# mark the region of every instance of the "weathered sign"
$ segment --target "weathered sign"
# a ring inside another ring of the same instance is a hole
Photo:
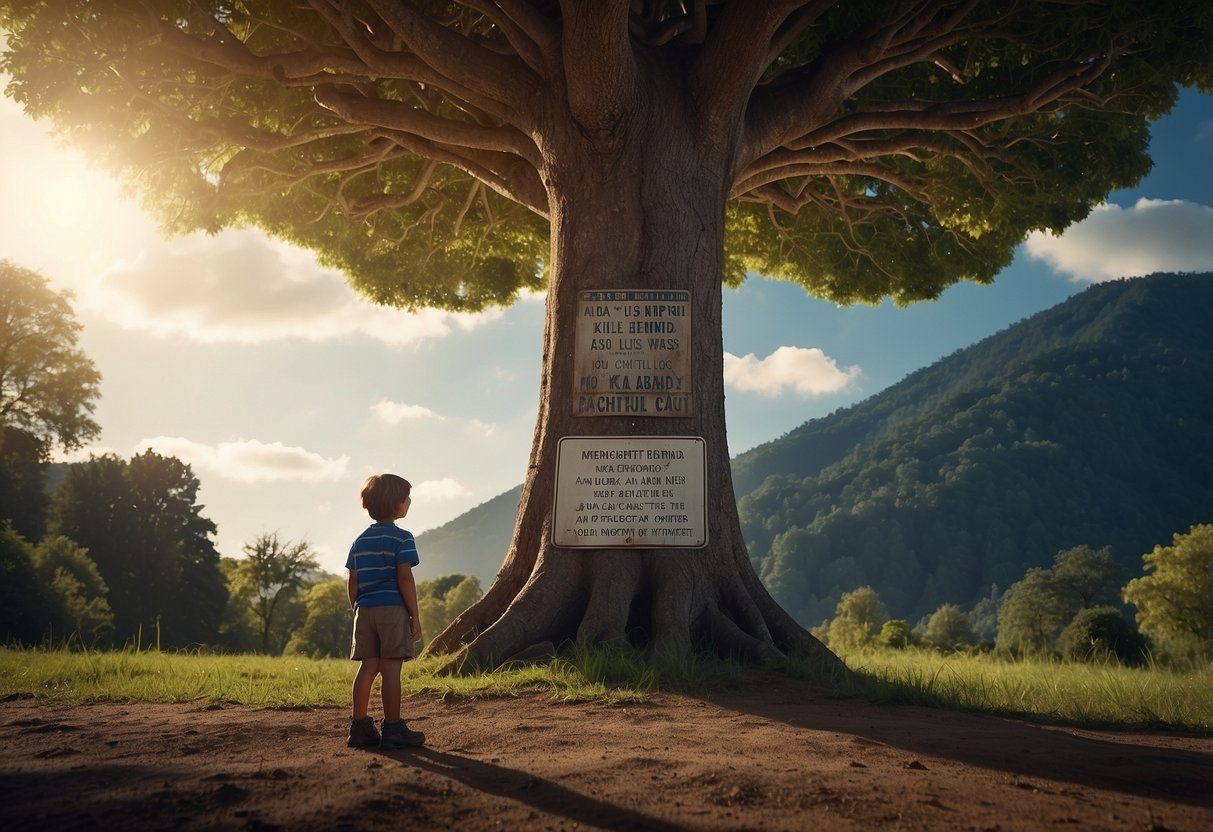
[[[690,292],[681,290],[589,290],[580,293],[577,317],[573,414],[577,416],[648,416],[685,417],[693,414],[690,363]]]
[[[581,437],[565,437],[559,441],[552,542],[559,547],[582,548],[697,548],[707,544],[704,439],[697,437]]]

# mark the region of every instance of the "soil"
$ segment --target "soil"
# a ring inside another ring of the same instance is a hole
[[[810,685],[778,679],[701,699],[661,693],[647,703],[622,706],[556,703],[544,694],[475,701],[413,697],[404,704],[410,726],[428,734],[425,749],[387,752],[347,749],[345,709],[273,710],[226,704],[99,704],[67,708],[21,699],[0,703],[0,828],[5,830],[118,829],[411,829],[804,830],[1213,830],[1213,740],[1206,737],[1144,732],[1078,730],[947,711],[833,699]]]

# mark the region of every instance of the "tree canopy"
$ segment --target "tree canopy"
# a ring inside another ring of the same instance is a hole
[[[1145,574],[1129,582],[1123,589],[1123,599],[1137,607],[1137,623],[1143,633],[1160,643],[1173,654],[1203,657],[1213,656],[1213,524],[1199,524],[1191,527],[1187,533],[1174,533],[1171,546],[1158,545],[1149,553],[1142,556]]]
[[[6,430],[16,428],[38,438],[44,451],[56,441],[66,449],[76,448],[99,435],[100,429],[91,416],[98,396],[100,376],[91,360],[76,346],[80,325],[76,322],[71,305],[72,293],[53,291],[42,276],[5,260],[0,260],[0,449],[4,444]]]
[[[796,281],[815,294],[838,302],[930,299],[956,280],[991,281],[1030,228],[1063,229],[1114,188],[1132,184],[1148,170],[1146,122],[1171,108],[1177,85],[1210,85],[1210,7],[1205,2],[962,2],[958,0],[746,2],[462,0],[458,2],[187,0],[150,4],[133,0],[3,1],[0,22],[11,34],[0,68],[12,76],[7,94],[127,175],[175,230],[253,224],[315,250],[377,302],[467,310],[510,302],[520,290],[540,288],[548,261],[548,229],[563,192],[578,185],[566,168],[584,149],[611,155],[643,129],[652,109],[692,110],[698,146],[725,160],[727,281],[740,281],[748,269]],[[571,124],[583,149],[559,138]]]
[[[277,532],[259,534],[243,546],[244,557],[235,564],[232,585],[233,599],[247,607],[258,627],[262,652],[281,653],[299,622],[285,608],[297,603],[310,575],[318,569],[318,563],[307,540],[281,540]]]
[[[107,599],[113,614],[114,639],[122,643],[142,635],[145,644],[159,636],[163,647],[213,642],[228,595],[212,538],[216,525],[200,513],[203,507],[196,502],[199,483],[187,464],[146,450],[127,461],[110,454],[72,465],[53,495],[49,526],[54,534],[63,535],[87,550],[108,590]]]

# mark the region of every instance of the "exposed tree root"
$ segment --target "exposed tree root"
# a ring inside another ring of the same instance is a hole
[[[650,550],[563,551],[548,544],[537,555],[533,572],[514,594],[507,564],[481,601],[457,619],[428,648],[427,653],[452,653],[446,671],[464,673],[493,669],[518,656],[550,655],[551,646],[571,642],[620,645],[663,655],[685,655],[698,650],[749,663],[772,664],[792,655],[811,658],[827,673],[844,669],[840,661],[774,603],[747,563],[739,564],[733,552]]]

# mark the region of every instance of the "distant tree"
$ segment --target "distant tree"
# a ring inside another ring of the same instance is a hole
[[[127,468],[127,477],[131,484],[135,504],[143,515],[155,518],[144,540],[155,540],[160,550],[176,552],[168,582],[173,587],[167,591],[172,600],[160,614],[163,642],[173,646],[210,643],[214,640],[227,599],[226,585],[218,568],[219,554],[211,538],[216,532],[216,524],[200,515],[202,507],[197,501],[200,484],[189,466],[177,459],[148,451],[132,457]]]
[[[242,599],[234,597],[230,591],[237,581],[237,569],[243,561],[232,557],[221,557],[219,568],[224,579],[228,597],[223,610],[217,638],[217,646],[226,653],[256,653],[260,647],[260,628],[253,615],[252,606]]]
[[[47,465],[45,443],[29,431],[14,427],[0,427],[0,522],[10,521],[15,531],[30,540],[38,540],[45,534],[46,518],[49,502],[45,486]]]
[[[977,602],[969,613],[969,617],[973,627],[974,635],[980,640],[992,643],[996,639],[998,612],[1001,601],[1001,595],[996,584],[990,587],[990,594]]]
[[[76,345],[80,325],[76,322],[71,306],[71,292],[53,292],[44,278],[7,260],[0,260],[0,444],[7,429],[18,428],[38,438],[47,449],[55,441],[65,449],[76,448],[99,435],[100,429],[91,416],[98,396],[100,376],[93,363]]]
[[[915,639],[912,627],[906,621],[899,619],[886,621],[882,626],[878,638],[879,644],[894,649],[903,649],[913,645]]]
[[[48,595],[36,577],[33,560],[33,547],[7,523],[0,523],[0,643],[34,643],[42,636],[48,617]]]
[[[1123,591],[1124,600],[1137,607],[1136,621],[1141,632],[1149,637],[1167,653],[1179,657],[1213,657],[1213,524],[1193,525],[1187,534],[1175,533],[1171,547],[1155,546],[1152,552],[1143,556],[1145,574],[1128,582]]]
[[[315,583],[305,589],[302,596],[306,617],[301,626],[291,636],[283,652],[289,655],[304,655],[316,658],[331,657],[348,657],[351,644],[351,617],[346,581],[340,578],[333,578]]]
[[[470,665],[496,663],[538,641],[610,641],[634,634],[656,647],[685,654],[699,643],[764,660],[795,652],[838,663],[776,605],[753,573],[738,524],[724,424],[720,291],[752,270],[795,282],[834,302],[931,300],[956,281],[991,282],[1032,228],[1060,231],[1147,171],[1148,121],[1171,107],[1178,85],[1210,82],[1208,2],[825,2],[624,2],[388,2],[196,2],[0,0],[0,24],[11,33],[1,68],[10,75],[9,94],[130,176],[176,230],[256,224],[314,250],[380,303],[468,310],[512,302],[526,288],[548,291],[540,409],[514,537],[494,586],[430,648],[465,651]],[[705,437],[706,546],[667,555],[637,546],[596,558],[559,550],[551,536],[558,443],[568,435],[629,436]],[[575,321],[583,291],[633,289],[688,292],[697,316],[688,338],[695,411],[675,418],[644,414],[577,417]]]
[[[1061,631],[1080,610],[1087,609],[1103,599],[1112,599],[1123,571],[1113,561],[1110,547],[1095,549],[1085,544],[1057,552],[1052,566],[1046,569],[1031,568],[1022,580],[1012,585],[1003,600],[998,612],[997,646],[1000,650],[1014,652],[1046,652],[1055,649]]]
[[[107,600],[107,588],[96,565],[88,555],[87,551],[68,538],[61,536],[52,536],[42,540],[34,549],[34,560],[35,573],[56,609],[48,611],[48,619],[52,624],[55,641],[74,635],[86,644],[94,644],[108,637],[113,628],[113,615]]]
[[[835,616],[830,622],[828,630],[828,643],[832,649],[846,650],[867,645],[876,640],[889,617],[886,609],[875,590],[868,586],[864,586],[843,594],[836,607]]]
[[[998,650],[1015,654],[1051,652],[1057,634],[1071,618],[1074,612],[1058,591],[1050,569],[1031,568],[1024,577],[1009,588],[999,609],[996,645]]]
[[[1095,549],[1086,545],[1080,545],[1057,553],[1051,571],[1056,591],[1078,609],[1086,609],[1096,606],[1099,601],[1114,601],[1124,578],[1124,571],[1113,561],[1111,546]]]
[[[944,604],[929,617],[924,630],[922,639],[923,643],[941,652],[951,652],[960,648],[973,645],[977,640],[969,616],[956,604]]]
[[[319,565],[307,541],[280,540],[277,532],[259,535],[242,547],[245,557],[237,562],[233,581],[229,589],[233,602],[246,606],[257,624],[262,652],[276,654],[282,652],[296,627],[301,626],[306,613],[299,595]]]
[[[108,589],[108,600],[114,615],[114,638],[120,642],[141,638],[145,644],[158,640],[164,647],[215,642],[227,595],[212,539],[216,525],[202,515],[197,499],[199,483],[188,466],[176,459],[147,451],[126,461],[110,453],[71,465],[52,497],[49,531],[66,536],[88,550]]]
[[[457,574],[453,574],[417,583],[418,607],[422,625],[422,638],[427,641],[443,631],[456,617],[467,609],[483,595],[478,578]]]
[[[1145,663],[1148,653],[1147,641],[1124,617],[1120,610],[1107,606],[1081,609],[1062,633],[1059,639],[1059,649],[1063,658],[1071,661],[1084,662],[1114,660],[1129,666],[1138,666]]]

